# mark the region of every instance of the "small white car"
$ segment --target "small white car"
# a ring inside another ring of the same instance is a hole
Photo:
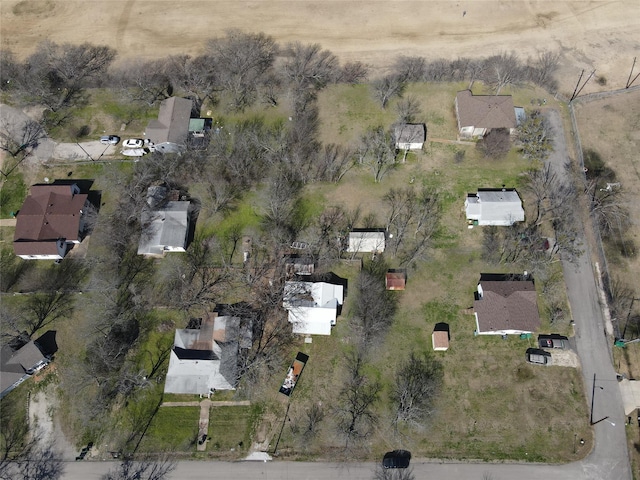
[[[149,153],[151,151],[147,148],[136,148],[132,149],[126,149],[122,150],[122,154],[126,156],[137,157],[141,157]]]
[[[115,135],[108,135],[104,136],[101,136],[100,141],[102,144],[107,145],[115,145],[119,143],[120,139],[120,137]]]
[[[123,148],[128,149],[133,149],[142,148],[144,145],[144,140],[140,139],[125,139],[123,143]]]

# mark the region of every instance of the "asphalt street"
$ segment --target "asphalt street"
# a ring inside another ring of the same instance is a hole
[[[632,480],[625,433],[625,417],[622,404],[622,399],[612,362],[612,339],[606,336],[604,320],[596,283],[596,273],[591,263],[585,236],[583,233],[583,253],[574,264],[563,258],[563,267],[565,280],[572,316],[575,322],[576,345],[581,362],[583,379],[588,406],[593,405],[593,417],[595,433],[595,447],[589,456],[582,462],[583,476],[575,478],[610,480]],[[565,167],[568,157],[565,135],[559,111],[550,109],[545,114],[554,133],[554,150],[548,160],[559,179],[569,182],[568,173]]]

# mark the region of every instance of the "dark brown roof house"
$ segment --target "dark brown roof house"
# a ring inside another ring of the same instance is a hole
[[[56,260],[62,259],[73,244],[80,243],[82,232],[84,228],[84,217],[88,207],[88,195],[82,193],[77,184],[64,184],[55,182],[51,184],[37,184],[32,186],[17,216],[13,247],[15,254],[23,259]]]
[[[492,129],[504,128],[509,130],[512,134],[517,125],[516,113],[511,95],[475,95],[469,90],[459,91],[456,96],[455,101],[455,107],[460,137],[466,138],[483,137]]]
[[[482,274],[475,294],[474,311],[476,322],[476,333],[480,335],[502,335],[532,333],[539,329],[541,324],[537,303],[537,295],[533,280],[525,271],[525,274]]]

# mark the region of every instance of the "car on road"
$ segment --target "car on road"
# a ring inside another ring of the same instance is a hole
[[[388,452],[384,455],[382,464],[384,469],[401,468],[408,468],[410,463],[411,455],[410,451],[402,450],[393,450],[395,451]]]
[[[122,144],[123,148],[131,149],[142,148],[144,145],[144,140],[140,139],[125,139]]]
[[[101,136],[100,141],[102,144],[109,145],[115,145],[119,143],[120,141],[120,137],[115,135],[108,135],[104,136]]]
[[[134,149],[126,149],[122,150],[122,154],[126,156],[137,157],[141,157],[151,152],[148,148],[136,148]]]
[[[542,348],[552,348],[565,349],[569,347],[568,341],[568,337],[557,334],[542,335],[542,334],[538,336],[538,346]]]

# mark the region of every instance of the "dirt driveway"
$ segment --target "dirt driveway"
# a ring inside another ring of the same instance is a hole
[[[477,57],[511,50],[526,58],[541,49],[559,50],[563,53],[562,70],[559,74],[565,91],[572,91],[581,69],[597,68],[597,74],[608,78],[609,86],[624,85],[633,59],[640,48],[640,4],[637,0],[589,1],[455,0],[403,0],[245,1],[193,1],[139,0],[88,2],[81,0],[3,0],[0,5],[2,20],[2,47],[9,47],[19,56],[28,55],[43,38],[59,42],[81,43],[88,40],[116,48],[121,58],[162,56],[201,53],[208,38],[224,35],[225,30],[233,28],[254,32],[261,31],[273,36],[281,43],[296,41],[320,44],[346,60],[359,60],[378,68],[389,66],[398,55],[419,55],[431,58]],[[599,87],[594,81],[583,92]]]

